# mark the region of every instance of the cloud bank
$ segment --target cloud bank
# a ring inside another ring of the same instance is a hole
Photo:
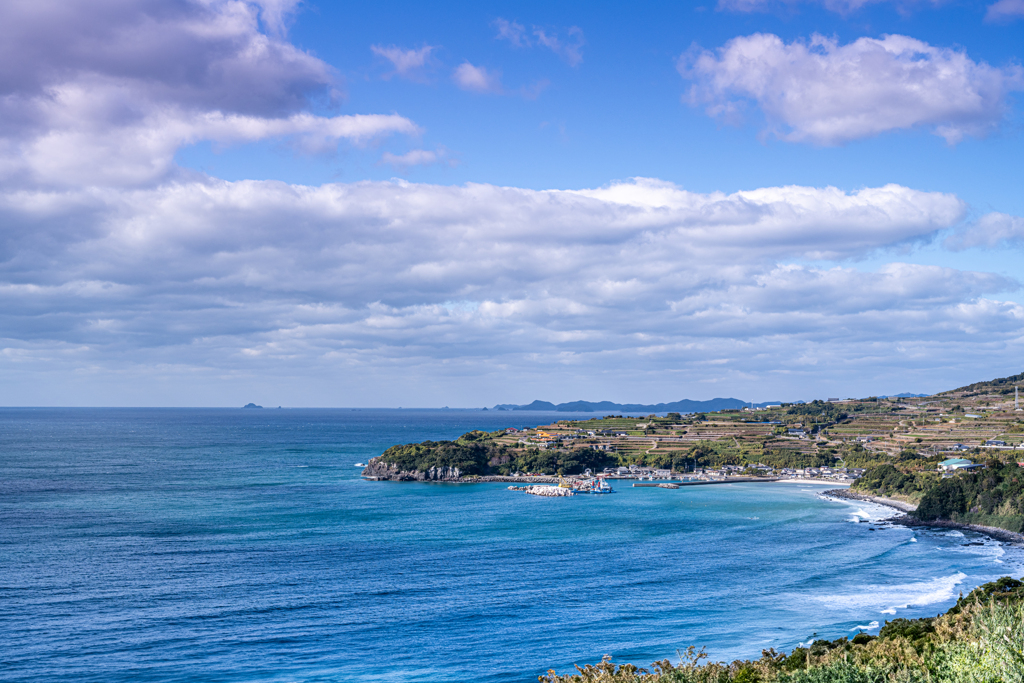
[[[308,376],[345,371],[363,381],[436,383],[469,373],[493,379],[510,371],[525,380],[555,374],[610,378],[614,367],[652,384],[674,377],[722,380],[772,371],[806,379],[818,363],[878,367],[914,362],[896,348],[935,347],[951,355],[983,335],[987,343],[1010,343],[1021,334],[1022,307],[993,299],[991,294],[1016,289],[1018,283],[995,275],[897,263],[871,274],[846,266],[802,266],[806,260],[857,259],[883,247],[929,238],[962,220],[965,206],[954,196],[891,185],[848,193],[832,188],[780,187],[728,194],[698,194],[655,180],[640,179],[582,191],[539,191],[474,184],[456,187],[377,181],[312,187],[265,181],[225,182],[211,179],[145,189],[7,193],[0,197],[0,216],[7,229],[2,247],[3,357],[13,369],[90,365],[105,371],[129,362],[148,372],[171,363],[180,372]]]
[[[925,128],[954,145],[966,136],[982,136],[998,127],[1005,115],[1007,94],[1024,87],[1024,73],[1019,66],[995,67],[971,60],[964,52],[938,47],[905,36],[887,35],[880,39],[862,38],[846,45],[816,34],[809,42],[797,41],[788,44],[773,34],[758,34],[732,39],[714,52],[701,50],[684,55],[677,64],[681,75],[694,82],[686,99],[695,106],[704,106],[708,115],[730,123],[739,122],[748,104],[754,104],[763,112],[770,134],[791,142],[836,145],[898,129]]]

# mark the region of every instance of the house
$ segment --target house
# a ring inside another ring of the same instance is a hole
[[[996,446],[1003,447],[1007,446],[1006,442],[1002,440],[992,439],[986,441],[984,445],[987,446]]]
[[[961,443],[956,443],[948,450],[957,451],[965,451],[970,448]]]
[[[807,434],[803,429],[788,429],[786,433],[790,436],[803,437]]]
[[[961,470],[970,470],[982,468],[985,466],[984,465],[973,463],[970,459],[956,458],[951,458],[939,463],[938,467],[941,472],[953,472]]]

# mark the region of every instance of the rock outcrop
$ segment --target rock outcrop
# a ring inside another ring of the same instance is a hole
[[[367,478],[377,480],[404,481],[460,481],[461,473],[457,467],[432,467],[425,471],[413,470],[400,470],[398,465],[385,462],[380,457],[370,460],[362,475]]]

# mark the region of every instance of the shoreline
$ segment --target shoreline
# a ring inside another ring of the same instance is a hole
[[[836,489],[822,492],[823,496],[828,497],[869,502],[892,508],[900,511],[904,514],[888,518],[882,521],[911,528],[932,528],[966,530],[986,535],[1000,542],[1019,547],[1024,547],[1024,534],[1019,533],[999,528],[946,520],[921,521],[905,513],[917,511],[917,506],[907,502],[889,498],[868,495],[845,489]]]
[[[857,492],[850,489],[833,489],[822,492],[822,495],[827,497],[840,498],[850,500],[857,500],[865,502],[870,502],[892,508],[904,513],[912,512],[916,511],[917,506],[911,503],[895,499],[870,495]]]
[[[957,522],[949,520],[936,520],[925,522],[906,515],[895,517],[884,521],[908,527],[933,528],[939,528],[972,531],[986,535],[1000,542],[1017,547],[1024,547],[1024,534],[1013,532],[1000,528]]]

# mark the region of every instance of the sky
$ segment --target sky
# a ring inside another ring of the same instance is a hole
[[[754,401],[926,393],[1020,372],[1024,349],[1024,191],[1024,0],[712,0],[708,2],[333,3],[322,0],[9,0],[0,11],[0,406],[170,406],[477,407],[542,400],[650,403],[729,396]]]

